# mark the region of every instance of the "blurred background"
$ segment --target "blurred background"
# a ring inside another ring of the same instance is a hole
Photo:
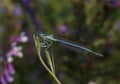
[[[105,56],[102,58],[89,53],[85,53],[66,45],[57,43],[53,43],[49,50],[53,54],[55,62],[56,69],[56,73],[58,78],[62,84],[120,84],[120,0],[0,0],[0,84],[57,84],[50,75],[45,69],[42,65],[38,58],[37,51],[36,51],[33,39],[33,33],[42,32],[52,34],[55,36],[75,42],[83,45],[86,47],[101,53]],[[12,63],[12,71],[14,71],[14,75],[9,73],[9,77],[5,75],[7,69],[11,70],[11,67],[6,69],[7,63]],[[10,45],[15,46],[15,45],[23,47],[14,51],[17,52],[16,53],[8,55],[12,49]],[[14,60],[12,56],[12,55],[14,55]],[[12,57],[12,62],[11,60],[10,56]],[[16,42],[17,44],[12,45]],[[20,59],[18,58],[16,57],[20,57]],[[44,58],[44,52],[43,55]],[[23,53],[23,57],[20,56],[22,56]],[[23,34],[24,31],[24,36]],[[18,53],[19,50],[19,55]]]

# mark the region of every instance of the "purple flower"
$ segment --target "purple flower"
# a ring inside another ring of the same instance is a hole
[[[0,84],[7,84],[6,79],[5,81],[4,76],[0,75]]]
[[[11,61],[10,63],[7,64],[8,69],[10,74],[14,75],[15,74],[15,70],[13,65]]]
[[[118,6],[117,1],[118,0],[112,0],[112,4],[115,8],[116,7]]]
[[[19,37],[11,37],[11,39],[9,40],[16,42],[20,42],[24,43],[28,41],[28,37],[26,36],[24,32],[22,32]]]
[[[16,56],[21,58],[22,56],[23,58],[22,47],[23,46],[16,46],[16,43],[13,43],[11,46],[11,50],[9,50],[9,52],[7,54],[8,57]]]
[[[28,41],[28,37],[24,35],[26,34],[23,32],[22,32],[19,37],[12,37],[10,40],[14,43],[11,44],[11,48],[8,52],[7,54],[8,60],[9,61],[13,61],[13,60],[12,56],[16,56],[21,58],[22,56],[23,58],[22,47],[23,46],[17,46],[17,42],[19,42],[24,43]]]
[[[6,67],[3,67],[4,69],[3,73],[0,73],[0,84],[6,84],[10,83],[14,81],[14,78],[12,76],[15,72],[15,71],[13,67],[12,63],[8,63],[4,66]]]
[[[68,25],[58,25],[57,28],[59,33],[63,34],[64,35],[68,35],[69,34],[69,30],[67,26]]]
[[[107,4],[116,8],[119,7],[120,7],[120,0],[106,0],[106,4]]]
[[[20,42],[24,43],[28,41],[28,37],[26,35],[25,37],[25,32],[22,32],[20,35]]]
[[[23,55],[22,50],[22,46],[17,46],[18,41],[19,42],[24,43],[28,41],[28,37],[24,35],[26,34],[23,32],[20,34],[20,36],[12,38],[11,41],[12,41],[10,50],[7,52],[5,56],[6,60],[2,59],[4,58],[0,58],[0,63],[4,63],[4,60],[5,62],[4,66],[0,66],[0,84],[6,84],[10,83],[14,81],[14,79],[12,75],[16,74],[15,73],[15,70],[13,64],[12,65],[13,59],[13,57],[16,56],[21,58]]]
[[[21,16],[22,14],[22,10],[20,5],[16,4],[13,9],[13,14],[16,16]]]
[[[5,80],[9,83],[14,81],[14,79],[9,72],[9,69],[7,67],[4,72],[4,76]]]

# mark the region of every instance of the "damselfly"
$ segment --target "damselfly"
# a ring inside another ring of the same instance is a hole
[[[97,53],[93,51],[92,50],[82,46],[69,42],[56,38],[54,38],[52,34],[50,34],[38,33],[38,34],[42,40],[40,43],[41,45],[41,47],[45,47],[47,49],[52,45],[52,41],[59,42],[63,43],[64,44],[78,48],[86,52],[89,52],[95,54],[95,55],[103,57],[103,55],[99,53]]]

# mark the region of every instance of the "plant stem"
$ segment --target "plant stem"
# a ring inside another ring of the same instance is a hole
[[[58,84],[62,84],[61,83],[52,71],[47,67],[42,58],[39,52],[38,51],[39,58],[41,62],[43,65],[51,75],[56,81]]]

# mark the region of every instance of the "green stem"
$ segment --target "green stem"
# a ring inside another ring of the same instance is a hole
[[[54,74],[55,73],[52,73],[50,69],[47,67],[42,58],[39,52],[38,51],[39,58],[41,62],[43,65],[51,75],[56,81],[58,84],[62,84],[61,83],[58,79]]]

